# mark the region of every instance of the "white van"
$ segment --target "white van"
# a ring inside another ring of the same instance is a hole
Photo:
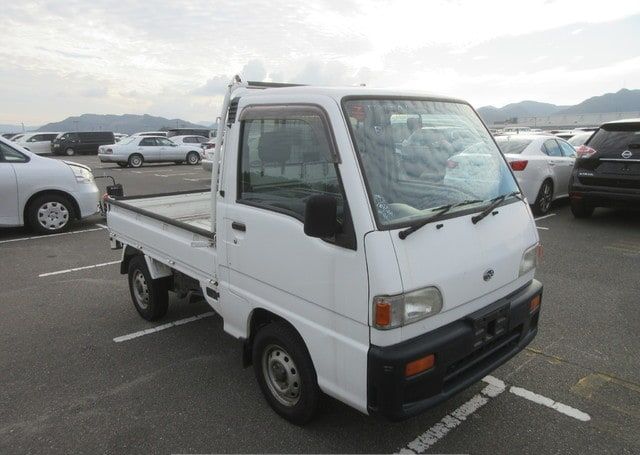
[[[53,152],[51,147],[52,141],[61,133],[55,132],[34,132],[25,134],[15,142],[24,148],[36,154],[49,154]]]
[[[44,234],[52,234],[61,232],[69,228],[73,220],[88,217],[98,212],[99,191],[90,168],[81,164],[61,161],[39,156],[3,138],[0,138],[0,227],[10,227],[27,225],[37,232]]]
[[[242,342],[244,365],[253,365],[259,385],[272,408],[288,420],[301,424],[312,417],[323,392],[365,413],[400,420],[420,413],[471,385],[522,350],[537,334],[542,287],[534,278],[539,240],[532,214],[507,163],[484,125],[468,102],[450,98],[361,88],[324,88],[242,83],[236,79],[226,95],[213,162],[211,190],[145,196],[110,197],[107,216],[112,248],[123,248],[121,272],[128,275],[133,304],[142,317],[153,321],[166,314],[169,291],[199,293],[224,320],[224,330]],[[466,168],[470,170],[462,186],[460,176],[447,179],[451,155],[477,155]]]

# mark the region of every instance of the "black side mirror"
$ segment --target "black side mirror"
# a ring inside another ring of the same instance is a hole
[[[337,233],[338,228],[336,219],[337,215],[337,200],[334,196],[320,195],[314,195],[308,199],[305,206],[304,221],[304,230],[305,234],[311,237],[323,238],[332,237]]]

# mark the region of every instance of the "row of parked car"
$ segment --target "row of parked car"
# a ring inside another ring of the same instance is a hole
[[[589,217],[596,207],[625,207],[640,208],[640,119],[626,119],[603,124],[594,131],[560,132],[555,135],[532,132],[526,133],[496,135],[495,139],[505,156],[533,210],[538,216],[548,212],[554,200],[569,197],[572,213],[578,218]]]

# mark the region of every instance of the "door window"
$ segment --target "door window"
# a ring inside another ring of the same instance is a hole
[[[562,157],[562,152],[558,144],[554,139],[550,139],[550,140],[545,141],[543,149],[548,156],[557,157]]]
[[[559,144],[561,148],[564,157],[575,157],[576,155],[575,149],[569,144],[563,141],[557,141]]]
[[[330,136],[321,116],[315,109],[309,112],[287,113],[286,108],[280,109],[275,108],[276,114],[267,114],[265,119],[250,115],[242,124],[242,136],[240,148],[238,201],[287,214],[302,220],[307,199],[311,196],[321,194],[334,196],[338,202],[338,222],[342,222],[344,198],[337,172],[336,160]]]
[[[176,144],[174,143],[168,139],[164,138],[155,138],[156,142],[158,146],[171,146]]]

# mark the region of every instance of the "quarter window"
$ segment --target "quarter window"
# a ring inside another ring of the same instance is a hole
[[[286,110],[278,110],[277,118],[267,114],[264,119],[250,116],[242,122],[242,136],[240,152],[238,201],[289,214],[299,219],[303,220],[306,200],[311,196],[321,194],[334,196],[338,201],[338,223],[342,222],[344,207],[344,198],[337,172],[336,161],[330,137],[319,113],[315,111],[287,115]]]
[[[557,141],[559,144],[561,148],[564,157],[575,157],[576,155],[575,149],[569,144],[563,141]]]
[[[555,140],[552,139],[550,140],[545,141],[544,146],[544,150],[548,156],[556,157],[560,157],[562,156],[562,152],[558,144]]]

